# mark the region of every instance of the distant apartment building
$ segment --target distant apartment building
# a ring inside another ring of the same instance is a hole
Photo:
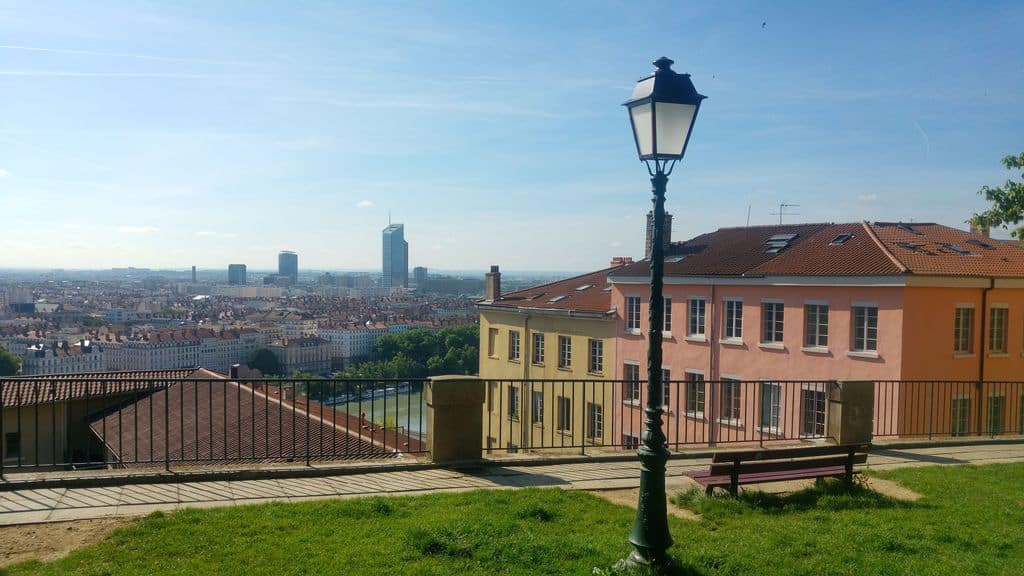
[[[805,386],[796,398],[783,395],[778,382],[792,380],[840,380],[901,381],[889,394],[876,396],[876,427],[902,431],[912,422],[928,419],[935,433],[955,434],[970,429],[1012,429],[1024,424],[1024,398],[1005,398],[984,382],[1018,380],[1024,375],[1024,249],[937,224],[866,222],[853,224],[816,224],[723,228],[671,246],[665,259],[664,375],[680,385],[670,388],[664,427],[671,443],[683,437],[725,439],[754,429],[768,438],[787,421],[810,434],[823,433],[825,413],[824,390]],[[648,329],[649,261],[641,261],[610,272],[611,306],[616,312],[616,378],[634,383],[624,387],[620,402],[632,412],[616,423],[623,444],[636,443],[642,427]],[[935,391],[919,381],[975,381],[955,394],[926,403],[903,401]]]
[[[193,368],[198,366],[226,373],[232,364],[246,362],[250,354],[265,341],[260,332],[254,329],[243,329],[214,331],[206,329],[161,330],[129,336],[122,336],[106,334],[104,340],[99,341],[106,353],[108,369],[117,371],[126,370],[160,370]]]
[[[228,269],[228,285],[243,285],[247,284],[247,268],[245,264],[229,264]]]
[[[283,373],[288,374],[299,372],[315,374],[324,374],[330,371],[331,363],[331,357],[330,342],[320,337],[314,336],[280,340],[270,343],[267,347],[278,359]]]
[[[26,375],[85,373],[104,372],[108,369],[104,350],[102,346],[90,340],[81,340],[72,345],[66,341],[47,343],[39,343],[26,348],[22,357],[21,374]]]
[[[608,277],[613,268],[505,294],[500,293],[500,271],[494,266],[487,276],[486,297],[476,305],[480,314],[480,376],[487,382],[486,403],[484,407],[485,447],[516,452],[522,447],[545,445],[577,447],[610,444],[614,438],[613,420],[619,413],[613,384],[593,381],[608,380],[615,376],[617,315],[613,308]],[[551,380],[567,380],[571,382],[552,385]]]
[[[426,267],[419,266],[413,269],[413,273],[414,281],[418,289],[421,289],[425,287],[427,280],[428,271]]]
[[[408,244],[404,238],[404,224],[390,224],[382,233],[383,244],[382,287],[386,290],[408,287]]]
[[[278,276],[289,278],[292,284],[297,284],[298,272],[298,256],[295,252],[289,251],[281,251],[278,256]]]
[[[382,336],[389,334],[399,334],[413,329],[427,327],[428,324],[420,322],[409,322],[405,323],[379,324],[368,323],[364,324],[319,327],[318,335],[330,341],[331,358],[335,365],[345,364],[354,360],[364,360],[372,358],[376,341]]]

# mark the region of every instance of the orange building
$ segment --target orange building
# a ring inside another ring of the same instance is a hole
[[[673,380],[666,406],[665,427],[670,443],[821,435],[825,417],[825,386],[784,381],[876,380],[875,430],[877,435],[1003,433],[1024,431],[1024,427],[1024,355],[1024,251],[1020,247],[937,224],[867,223],[815,224],[726,228],[671,245],[665,264],[664,374]],[[642,261],[611,272],[612,306],[617,311],[616,378],[631,382],[646,380],[649,262]],[[619,432],[624,445],[635,443],[642,428],[642,385],[623,385],[623,413]]]

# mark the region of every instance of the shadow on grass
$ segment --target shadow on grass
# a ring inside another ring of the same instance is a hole
[[[596,568],[590,573],[594,576],[704,576],[705,572],[691,565],[679,563],[677,559],[670,557],[668,563],[658,568],[647,566],[630,566],[620,562],[606,569]]]
[[[780,514],[813,511],[830,511],[872,509],[907,509],[927,507],[926,504],[901,500],[882,494],[867,487],[861,482],[847,483],[837,480],[818,480],[814,486],[788,494],[774,494],[758,491],[745,491],[734,497],[727,495],[706,496],[701,489],[693,488],[672,498],[675,504],[703,515],[712,514],[741,514],[754,511],[770,514]]]

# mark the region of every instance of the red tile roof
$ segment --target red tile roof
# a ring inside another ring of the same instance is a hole
[[[401,452],[422,449],[422,445],[395,430],[360,425],[359,418],[314,402],[297,401],[281,399],[276,387],[262,384],[240,383],[224,380],[177,381],[167,388],[141,397],[134,402],[112,408],[91,418],[89,425],[94,434],[127,466],[145,465],[164,461],[197,463],[206,460],[233,462],[248,460],[266,461],[287,460],[323,459],[395,456],[396,440]]]
[[[964,231],[936,224],[865,223],[778,225],[720,229],[671,246],[665,265],[665,276],[726,276],[743,277],[776,276],[887,276],[904,274],[958,276],[1024,277],[1024,249]],[[611,277],[643,277],[649,274],[649,261],[642,261],[611,271]],[[766,252],[766,245],[772,237],[796,235],[777,253]],[[834,242],[842,236],[846,241]]]
[[[2,389],[2,407],[25,406],[135,392],[154,390],[167,386],[170,382],[179,380],[195,373],[195,369],[138,371],[49,375],[33,377],[0,378]]]
[[[605,269],[505,294],[495,302],[484,301],[479,304],[501,308],[555,310],[606,313],[612,308],[610,286],[608,279],[609,272],[623,268],[619,266]]]

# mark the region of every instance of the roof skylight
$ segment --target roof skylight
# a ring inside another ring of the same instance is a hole
[[[593,285],[591,284],[585,284],[574,289],[577,291],[584,291],[588,289],[593,287]]]
[[[946,243],[948,244],[944,244],[945,247],[961,255],[968,256],[973,255],[970,251],[958,245],[952,244]]]
[[[838,235],[830,241],[829,245],[841,245],[845,243],[851,239],[854,235],[847,233]]]
[[[558,295],[548,300],[549,303],[553,303],[558,302],[565,299],[567,297],[564,295]]]
[[[923,235],[923,233],[914,229],[911,225],[903,223],[898,223],[897,228],[906,232],[917,235]]]
[[[980,240],[974,239],[969,239],[964,242],[987,250],[994,250],[995,247],[987,243]]]

